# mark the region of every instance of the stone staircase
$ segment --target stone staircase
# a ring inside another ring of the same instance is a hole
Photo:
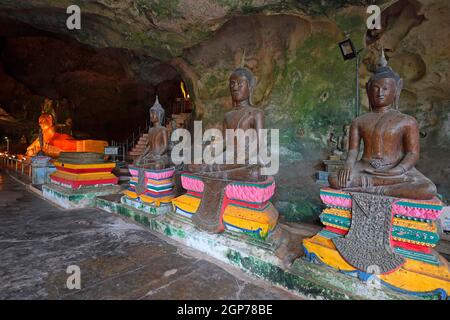
[[[142,154],[145,148],[148,137],[148,133],[145,133],[141,135],[135,146],[131,150],[128,154],[128,157],[134,161],[134,160]]]

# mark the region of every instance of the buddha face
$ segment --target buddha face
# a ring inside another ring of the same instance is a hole
[[[396,97],[397,85],[395,79],[389,78],[378,79],[370,82],[368,89],[368,96],[370,100],[371,104],[373,108],[380,108],[388,106],[393,105]]]
[[[39,118],[39,125],[44,132],[53,126],[53,117],[49,114],[47,114],[43,113]]]
[[[159,123],[160,119],[159,121],[159,117],[158,114],[154,111],[150,111],[150,121],[153,123]]]
[[[246,77],[242,75],[240,75],[232,74],[229,80],[230,90],[232,98],[233,101],[238,103],[242,101],[248,100],[250,95],[250,90],[248,81]]]

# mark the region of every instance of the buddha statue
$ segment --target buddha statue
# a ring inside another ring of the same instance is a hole
[[[398,110],[398,103],[403,84],[403,79],[389,67],[383,51],[375,73],[370,79],[366,85],[371,111],[353,120],[350,128],[349,149],[344,169],[329,176],[329,183],[332,188],[350,192],[359,192],[420,200],[426,200],[434,198],[437,193],[435,185],[414,167],[419,159],[419,125],[415,118],[402,113]],[[361,140],[365,143],[362,158],[358,160],[359,151]]]
[[[257,139],[256,143],[259,144],[260,135],[259,137],[260,129],[264,129],[264,113],[259,109],[252,106],[250,99],[256,83],[254,75],[247,68],[237,68],[231,75],[229,79],[229,87],[231,95],[233,109],[225,114],[223,124],[223,137],[226,137],[226,130],[230,129],[234,130],[241,129],[245,131],[249,129],[254,129],[257,133]],[[216,156],[223,156],[223,164],[193,164],[188,166],[187,170],[191,172],[228,179],[235,179],[249,181],[257,181],[263,179],[260,175],[260,165],[264,165],[258,156],[258,164],[250,164],[249,157],[249,144],[245,146],[244,164],[237,164],[238,153],[244,150],[237,150],[238,145],[236,136],[235,135],[233,146],[234,164],[226,164],[226,152],[227,145],[225,142],[224,147]]]
[[[145,148],[141,155],[134,161],[134,166],[149,169],[164,169],[170,162],[168,154],[169,138],[168,129],[163,124],[164,122],[165,112],[158,100],[158,96],[157,96],[154,104],[149,110],[151,126],[148,132],[148,136]]]
[[[398,111],[398,103],[402,86],[402,79],[388,65],[383,51],[378,67],[366,86],[370,104],[371,112],[354,119],[350,128],[348,156],[344,168],[329,176],[330,188],[321,188],[320,197],[325,206],[320,218],[325,228],[314,236],[303,240],[303,247],[307,261],[328,265],[341,273],[357,275],[360,280],[387,286],[391,289],[416,296],[432,296],[438,294],[445,299],[450,291],[450,274],[447,261],[434,250],[439,241],[439,217],[443,212],[444,205],[436,196],[436,186],[414,167],[419,157],[419,130],[417,120]],[[364,146],[362,157],[358,160],[359,148],[362,139]]]
[[[350,129],[350,125],[347,124],[343,126],[343,133],[338,139],[338,149],[346,155],[349,149],[349,141]]]
[[[263,111],[252,106],[250,98],[256,83],[256,79],[250,71],[244,68],[238,68],[230,75],[229,84],[233,109],[225,114],[223,124],[223,137],[226,137],[222,148],[214,148],[216,160],[222,158],[223,162],[208,164],[203,163],[187,165],[187,171],[181,174],[182,185],[188,192],[184,195],[180,196],[172,201],[176,212],[184,216],[191,218],[194,225],[203,230],[212,233],[220,233],[227,229],[252,234],[265,239],[274,229],[278,219],[278,212],[268,200],[274,195],[275,183],[273,177],[261,175],[260,169],[264,164],[259,156],[256,161],[251,161],[251,155],[254,150],[250,150],[251,143],[245,144],[245,150],[239,150],[236,134],[232,145],[227,139],[226,129],[241,129],[245,132],[250,129],[256,130],[256,134],[250,139],[255,139],[258,146],[261,138],[261,132],[264,127],[264,116]],[[227,155],[233,145],[234,162],[226,161]],[[217,141],[212,141],[210,147]],[[245,155],[239,154],[245,151]]]
[[[55,124],[55,115],[48,107],[49,103],[49,99],[46,98],[44,102],[43,109],[38,121],[40,128],[39,136],[27,149],[27,155],[32,156],[44,153],[50,156],[58,156],[61,151],[76,151],[76,140],[66,134],[62,134],[57,132]]]
[[[146,144],[144,150],[135,160],[132,166],[129,166],[129,170],[132,176],[128,190],[124,192],[126,196],[132,199],[137,199],[142,202],[158,206],[162,204],[170,204],[170,201],[173,197],[173,183],[172,179],[176,169],[171,165],[169,154],[169,131],[164,125],[165,112],[159,101],[157,96],[155,102],[149,111],[150,119],[152,125],[149,129]]]
[[[39,136],[27,149],[27,156],[41,155],[43,153],[51,157],[58,157],[61,152],[93,152],[104,153],[104,147],[108,145],[107,141],[93,140],[77,140],[67,134],[60,133],[57,131],[56,120],[56,114],[53,108],[53,104],[51,100],[47,98],[45,98],[42,108],[42,112],[38,120],[40,128]]]

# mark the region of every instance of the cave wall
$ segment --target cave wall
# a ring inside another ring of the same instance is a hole
[[[446,0],[393,0],[369,1],[361,0],[319,1],[311,0],[261,1],[175,0],[161,1],[129,0],[117,2],[101,1],[78,2],[83,12],[82,30],[71,32],[64,28],[66,16],[64,10],[72,1],[37,0],[32,2],[2,0],[0,4],[0,18],[6,16],[46,31],[68,36],[99,50],[120,51],[110,63],[115,67],[117,61],[130,61],[130,55],[138,62],[118,65],[114,74],[106,74],[77,68],[60,77],[57,88],[66,95],[79,96],[79,105],[84,106],[89,100],[98,101],[81,113],[106,105],[104,98],[115,96],[120,100],[131,81],[153,83],[152,77],[164,74],[161,70],[155,72],[157,63],[166,63],[174,68],[186,82],[193,100],[197,118],[204,120],[204,127],[221,127],[223,116],[231,107],[227,81],[231,71],[238,66],[245,66],[253,71],[258,80],[253,102],[266,113],[266,127],[280,129],[280,173],[276,176],[277,188],[274,203],[285,219],[292,221],[316,221],[321,205],[318,195],[319,185],[315,183],[314,173],[322,168],[321,161],[328,156],[327,141],[330,132],[341,133],[343,125],[349,123],[354,116],[355,94],[354,61],[344,62],[337,45],[348,33],[358,48],[364,48],[360,70],[360,85],[362,112],[369,111],[364,86],[377,60],[381,46],[386,48],[390,63],[405,80],[405,86],[400,103],[401,110],[416,117],[421,125],[421,159],[417,167],[432,179],[446,200],[450,197],[449,175],[450,169],[448,160],[450,140],[449,75],[450,52],[448,40],[450,29],[450,3]],[[366,33],[366,7],[375,2],[383,8],[382,32]],[[117,105],[108,110],[137,114],[134,108],[145,95],[145,90],[135,89],[127,107],[122,109]],[[108,91],[101,85],[116,76],[117,91]],[[96,84],[100,87],[93,91],[91,96],[83,92]],[[111,61],[99,55],[99,65]],[[128,80],[118,81],[117,77],[124,77]]]

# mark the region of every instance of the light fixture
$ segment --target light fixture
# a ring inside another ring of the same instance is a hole
[[[360,53],[361,53],[363,49],[356,50],[354,45],[351,39],[347,36],[347,38],[338,44],[342,55],[345,61],[350,60],[356,58],[356,90],[355,113],[355,117],[358,117],[360,112],[359,103],[359,63],[360,63],[359,59]]]
[[[186,91],[184,82],[182,80],[180,83],[180,86],[184,99],[187,101],[189,97],[189,95]]]
[[[339,43],[339,47],[343,56],[344,60],[349,60],[355,58],[357,55],[357,51],[356,51],[352,41],[352,40],[348,38],[340,42]]]

